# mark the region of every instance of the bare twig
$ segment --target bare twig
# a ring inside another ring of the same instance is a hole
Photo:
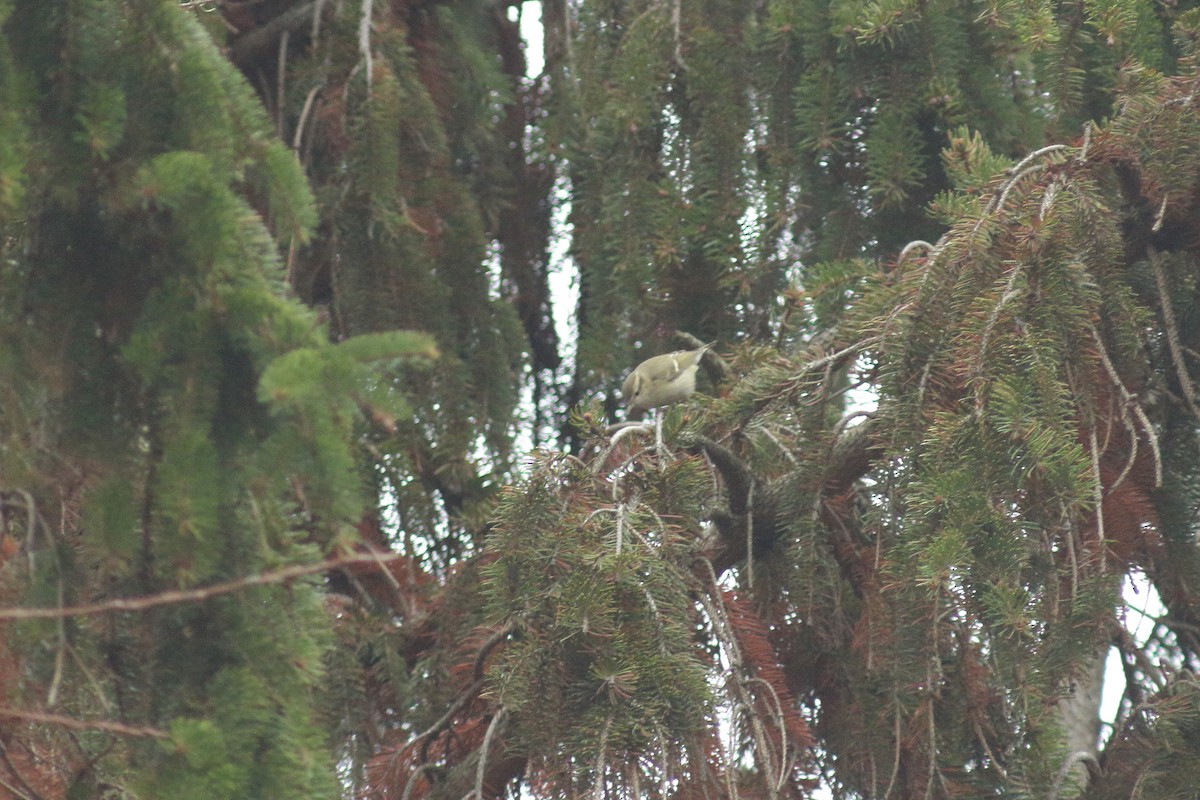
[[[486,771],[487,757],[491,747],[492,740],[506,713],[506,709],[502,705],[494,715],[488,727],[479,749],[480,755],[477,769],[474,793],[476,800],[483,800],[484,796],[483,791],[484,779]]]
[[[370,39],[373,0],[362,0],[362,6],[358,32],[358,42],[365,66],[365,73],[368,97],[370,96],[372,81],[372,57]]]
[[[1022,292],[1017,285],[1018,278],[1024,273],[1019,264],[1013,267],[1003,295],[993,307],[982,333],[978,350],[977,362],[972,370],[976,377],[981,376],[986,358],[986,352],[1002,311],[1007,305]],[[983,402],[977,388],[975,402],[975,415],[981,415],[983,408]]]
[[[374,553],[343,557],[305,564],[298,564],[229,581],[186,590],[170,590],[147,596],[115,599],[63,607],[0,608],[0,619],[52,619],[77,616],[92,616],[107,613],[141,611],[165,605],[200,601],[252,587],[282,583],[296,578],[353,564],[385,562],[400,558],[400,554],[382,555]]]
[[[483,687],[485,681],[481,678],[475,680],[459,694],[448,710],[432,725],[416,737],[415,741],[421,741],[420,758],[421,763],[426,763],[428,759],[428,748],[438,734],[448,726],[453,718],[474,698]]]
[[[18,719],[34,723],[54,725],[73,730],[86,731],[102,731],[124,736],[170,739],[170,735],[166,730],[148,726],[134,726],[107,720],[84,720],[57,714],[0,707],[0,718]]]
[[[747,559],[746,563],[748,588],[752,590],[754,585],[753,568],[753,530],[754,502],[753,498],[754,492],[754,483],[751,481],[747,494],[747,512],[745,516],[746,522],[746,537]]]
[[[287,55],[290,33],[287,29],[281,33],[279,44],[277,71],[276,104],[276,136],[282,140],[284,136],[284,117]]]
[[[855,343],[840,350],[809,362],[806,364],[802,365],[804,370],[809,371],[834,363],[847,356],[862,350],[872,345],[882,341],[883,336],[872,336]]]
[[[902,740],[901,735],[902,731],[901,726],[901,712],[897,699],[893,693],[894,723],[894,742],[893,767],[888,786],[884,794],[884,800],[888,800],[895,786],[899,773],[901,762],[901,746]]]
[[[1111,360],[1098,330],[1093,323],[1089,323],[1089,328],[1098,349],[1099,356],[1109,378],[1120,394],[1124,406],[1130,409],[1144,429],[1154,457],[1155,465],[1155,487],[1161,487],[1163,475],[1162,457],[1157,437],[1150,421],[1141,405],[1124,384]],[[1135,440],[1137,435],[1136,430],[1131,430],[1130,434]]]
[[[323,87],[323,84],[318,84],[311,88],[307,95],[300,114],[293,137],[292,147],[299,157],[303,136],[303,132],[316,97]]]
[[[595,769],[595,777],[592,796],[594,800],[603,800],[604,794],[604,774],[606,766],[606,760],[607,740],[613,720],[612,716],[609,716],[601,733]]]
[[[1160,231],[1163,224],[1168,203],[1169,194],[1164,194],[1164,195],[1151,230],[1156,233]]]
[[[788,741],[784,707],[774,687],[767,680],[757,677],[750,677],[746,683],[762,684],[766,689],[768,694],[772,700],[776,727],[780,733],[780,771],[774,789],[775,793],[781,792],[787,780],[789,762],[787,758],[787,753],[789,745]]]
[[[480,681],[484,676],[484,666],[487,658],[491,651],[505,639],[515,629],[511,621],[492,633],[489,637],[480,647],[473,666],[473,678]]]
[[[1095,426],[1091,425],[1089,432],[1093,478],[1093,500],[1095,504],[1095,513],[1101,572],[1106,572],[1106,558],[1105,527],[1103,511],[1103,487],[1100,466],[1100,458]]]
[[[437,766],[432,763],[423,763],[415,768],[408,776],[403,790],[401,796],[401,800],[409,800],[411,793],[417,782],[417,779],[425,772],[435,768]]]
[[[674,50],[673,57],[677,68],[681,71],[686,71],[687,67],[684,61],[682,54],[681,17],[681,0],[674,0],[672,8],[672,12],[671,16],[674,40]]]
[[[1083,141],[1078,155],[1077,160],[1082,163],[1086,160],[1087,155],[1090,144],[1091,136],[1093,128],[1093,124],[1089,119],[1084,125]]]
[[[1093,754],[1085,751],[1078,751],[1069,755],[1064,761],[1055,777],[1048,796],[1048,800],[1057,800],[1063,788],[1064,783],[1072,768],[1077,764],[1082,763],[1087,767],[1089,773],[1098,773],[1100,768],[1097,760]],[[1137,796],[1136,792],[1133,796]]]
[[[932,255],[936,249],[934,245],[924,240],[914,240],[906,244],[901,250],[897,257],[896,264],[900,265],[912,251],[921,248],[925,250],[927,254]]]
[[[1180,341],[1178,329],[1165,272],[1160,259],[1152,252],[1149,258],[1154,268],[1156,284],[1165,330],[1168,347],[1185,400],[1194,417],[1200,420],[1200,409],[1198,409],[1195,389],[1187,367]]]
[[[5,781],[3,785],[5,789],[11,791],[15,797],[21,800],[46,800],[43,796],[33,789],[9,757],[8,748],[0,738],[0,762],[21,787],[16,787]]]

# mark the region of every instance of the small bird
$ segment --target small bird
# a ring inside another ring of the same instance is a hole
[[[695,392],[695,377],[702,355],[715,343],[709,343],[693,350],[677,351],[649,358],[638,365],[625,379],[622,389],[622,394],[630,411],[653,409],[686,401]]]

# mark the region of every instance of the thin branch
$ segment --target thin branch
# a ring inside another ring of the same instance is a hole
[[[473,666],[473,678],[478,681],[483,678],[484,665],[488,656],[494,648],[504,640],[514,630],[514,624],[510,621],[492,633],[489,637],[480,647]]]
[[[289,30],[284,30],[280,36],[277,69],[276,106],[276,134],[279,139],[284,139],[284,116],[287,56],[290,34]]]
[[[893,734],[894,742],[894,748],[893,767],[888,786],[884,794],[884,800],[888,800],[895,786],[899,774],[901,763],[901,746],[902,742],[901,735],[902,731],[901,724],[901,713],[898,701],[893,692],[894,724],[894,730]]]
[[[1095,510],[1098,546],[1099,546],[1101,573],[1106,572],[1106,556],[1107,546],[1105,542],[1105,525],[1103,511],[1103,487],[1100,466],[1100,459],[1096,433],[1094,425],[1089,430],[1093,479],[1093,500],[1096,506]]]
[[[370,39],[373,0],[363,0],[358,32],[358,42],[365,66],[365,73],[368,97],[370,96],[372,81],[372,57]]]
[[[315,48],[319,41],[320,27],[322,10],[326,0],[316,0],[312,16],[312,24],[310,36],[312,41],[312,47]]]
[[[1018,177],[1025,166],[1038,157],[1069,148],[1064,144],[1052,144],[1034,151],[1029,154],[1006,172],[1014,177]]]
[[[473,681],[455,700],[441,718],[423,732],[417,736],[415,741],[421,741],[420,759],[425,764],[428,760],[428,748],[436,736],[449,725],[451,721],[478,693],[483,688],[484,680],[480,678]]]
[[[408,776],[403,789],[400,800],[409,800],[412,791],[417,782],[417,779],[425,772],[436,768],[434,763],[423,763],[415,768]]]
[[[1122,382],[1107,352],[1099,332],[1093,323],[1089,323],[1089,329],[1097,346],[1100,359],[1111,381],[1120,393],[1123,401],[1133,412],[1145,430],[1155,461],[1155,488],[1162,487],[1163,472],[1162,458],[1157,437],[1149,420],[1142,406]],[[1136,437],[1136,431],[1131,431],[1131,436]]]
[[[1048,795],[1048,800],[1058,800],[1065,781],[1074,765],[1082,763],[1087,767],[1089,773],[1099,773],[1100,769],[1098,762],[1094,755],[1086,751],[1078,751],[1067,756],[1056,775]]]
[[[906,244],[901,250],[896,260],[896,264],[900,265],[911,252],[919,248],[925,249],[928,255],[932,255],[936,251],[936,246],[924,240],[913,240]]]
[[[754,482],[752,481],[749,486],[747,494],[747,512],[745,516],[746,522],[746,537],[747,559],[746,563],[748,588],[752,590],[754,586],[753,567],[753,530],[754,502],[753,498],[754,492]]]
[[[815,369],[838,361],[846,356],[866,348],[873,344],[879,343],[884,338],[881,336],[873,336],[862,340],[833,353],[814,360],[802,365],[802,369],[806,371]]]
[[[101,731],[125,736],[170,739],[170,735],[166,730],[148,726],[133,726],[122,723],[105,720],[84,720],[57,714],[0,707],[0,718],[18,719],[34,723],[55,725],[73,730],[86,731]]]
[[[483,791],[484,779],[486,771],[487,757],[491,747],[492,740],[506,713],[506,709],[502,705],[494,715],[489,725],[479,750],[480,754],[476,777],[474,793],[476,800],[483,800],[484,796]]]
[[[780,771],[774,787],[774,794],[781,792],[787,780],[789,762],[787,758],[788,742],[784,707],[774,687],[765,679],[757,677],[752,677],[747,680],[747,684],[760,683],[766,687],[767,691],[773,702],[774,721],[780,733]]]
[[[988,757],[989,762],[991,767],[996,770],[1002,779],[1006,781],[1009,779],[1008,774],[988,743],[979,722],[975,721],[973,724],[974,731],[978,742]]]
[[[311,88],[307,95],[301,111],[293,137],[292,147],[299,157],[301,146],[303,139],[303,132],[312,109],[317,95],[325,85],[320,83]]]
[[[1194,417],[1200,420],[1200,410],[1197,406],[1196,392],[1186,365],[1179,337],[1179,332],[1167,284],[1167,279],[1160,260],[1151,252],[1151,261],[1154,267],[1156,283],[1169,351],[1186,402]]]
[[[9,757],[8,748],[0,738],[0,761],[11,775],[20,787],[14,787],[6,781],[2,784],[20,800],[45,800],[42,795],[31,787]]]
[[[194,589],[165,591],[157,594],[131,598],[121,598],[71,606],[22,608],[18,607],[0,608],[0,619],[52,619],[77,616],[92,616],[107,613],[141,611],[165,605],[200,601],[252,587],[282,583],[296,578],[353,564],[386,562],[400,558],[401,554],[380,555],[373,553],[369,554],[348,556],[305,564],[300,564]]]
[[[1,779],[0,780],[0,787],[19,800],[34,800],[34,795],[27,794],[25,791]]]
[[[1043,193],[1043,197],[1037,217],[1038,220],[1044,220],[1058,194],[1059,190],[1060,179],[1055,177],[1046,187]]]
[[[795,456],[777,437],[770,429],[767,424],[759,422],[753,429],[760,431],[776,445],[782,455],[789,460],[794,467],[799,467],[799,461]]]
[[[1163,224],[1168,203],[1169,194],[1164,194],[1163,198],[1151,229],[1155,234],[1161,230]]]
[[[972,233],[977,231],[989,215],[1001,209],[1005,205],[1009,193],[1020,180],[1029,175],[1040,171],[1046,168],[1045,164],[1028,165],[1033,161],[1042,156],[1058,151],[1067,149],[1067,145],[1059,144],[1054,144],[1039,149],[1032,152],[1005,172],[1010,177],[1003,182],[986,207],[984,213],[973,228]]]
[[[1093,127],[1093,122],[1090,120],[1084,123],[1084,128],[1083,141],[1077,159],[1081,163],[1086,161],[1088,151],[1090,144]]]
[[[674,0],[672,8],[671,18],[674,38],[674,50],[673,57],[677,68],[681,71],[686,71],[687,67],[684,61],[682,54],[681,17],[681,0]]]
[[[604,777],[604,773],[606,766],[606,757],[607,741],[611,726],[614,718],[610,715],[607,720],[601,733],[597,758],[595,769],[595,779],[593,787],[593,800],[603,800]]]
[[[993,334],[999,322],[1000,314],[1005,307],[1022,292],[1016,284],[1023,272],[1019,264],[1014,266],[1002,296],[993,307],[983,330],[978,351],[978,360],[973,370],[974,375],[978,378],[983,375],[986,352]],[[975,412],[977,416],[981,414],[983,410],[982,396],[977,388],[975,402]]]

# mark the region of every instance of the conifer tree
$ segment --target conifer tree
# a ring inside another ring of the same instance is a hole
[[[340,790],[315,701],[332,629],[318,583],[325,559],[351,547],[367,493],[351,435],[362,407],[395,417],[406,413],[398,388],[380,385],[371,364],[434,352],[426,335],[392,331],[332,344],[310,311],[285,296],[278,248],[305,242],[315,222],[313,199],[293,154],[277,140],[254,93],[200,25],[172,2],[133,0],[127,3],[6,3],[0,6],[0,84],[5,118],[0,316],[4,344],[0,505],[7,603],[51,609],[46,618],[10,618],[4,622],[5,791],[15,797],[335,797]],[[133,597],[129,614],[113,607]]]

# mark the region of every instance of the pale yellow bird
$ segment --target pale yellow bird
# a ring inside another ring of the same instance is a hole
[[[630,411],[651,409],[684,402],[694,393],[697,368],[703,355],[714,343],[710,343],[693,350],[677,351],[652,357],[639,364],[625,379],[622,389],[622,394]]]

